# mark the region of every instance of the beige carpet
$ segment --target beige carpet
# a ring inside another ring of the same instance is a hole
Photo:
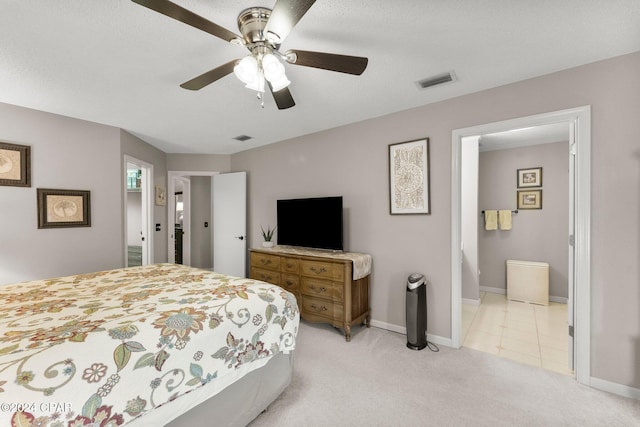
[[[578,384],[573,378],[514,362],[467,348],[457,350],[441,346],[439,353],[427,350],[415,351],[407,349],[405,335],[374,328],[354,328],[352,341],[347,344],[339,331],[329,326],[302,322],[300,329],[294,367],[294,376],[290,387],[261,415],[251,423],[250,427],[275,426],[397,426],[401,425],[434,426],[640,426],[640,401],[624,398]]]

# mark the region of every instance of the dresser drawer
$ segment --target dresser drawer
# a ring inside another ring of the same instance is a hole
[[[281,280],[279,285],[284,288],[290,291],[297,291],[299,288],[299,276],[293,274],[281,273],[280,276]]]
[[[343,281],[344,277],[343,264],[327,262],[317,261],[301,260],[301,273],[306,276],[324,278],[339,281]]]
[[[280,267],[280,257],[276,255],[272,255],[260,253],[251,253],[251,267],[265,268],[274,270],[279,271]]]
[[[273,284],[280,285],[280,273],[261,268],[251,267],[251,278],[254,279],[259,280]]]
[[[306,295],[302,295],[302,299],[303,313],[311,315],[321,316],[330,319],[341,319],[343,311],[341,304],[334,303],[331,301],[323,299],[311,297]]]
[[[341,302],[343,301],[343,286],[339,283],[333,283],[326,280],[303,277],[302,282],[301,292],[315,297],[326,298],[336,301]]]
[[[295,273],[296,275],[299,271],[299,260],[294,258],[282,258],[280,268],[281,266],[281,271],[291,273]]]

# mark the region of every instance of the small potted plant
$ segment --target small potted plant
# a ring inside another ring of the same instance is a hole
[[[263,238],[264,238],[263,247],[265,247],[270,248],[274,246],[274,242],[272,242],[273,235],[275,231],[276,227],[271,228],[271,226],[267,226],[266,231],[261,225],[261,230]]]

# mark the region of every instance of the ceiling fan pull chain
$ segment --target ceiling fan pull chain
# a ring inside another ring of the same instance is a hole
[[[264,99],[263,92],[257,92],[257,99],[260,100],[260,104],[261,108],[264,108]]]

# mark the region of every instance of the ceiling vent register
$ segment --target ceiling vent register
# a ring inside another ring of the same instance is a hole
[[[426,89],[435,86],[451,82],[457,80],[455,75],[452,71],[433,76],[420,80],[416,82],[417,86],[421,89]]]

